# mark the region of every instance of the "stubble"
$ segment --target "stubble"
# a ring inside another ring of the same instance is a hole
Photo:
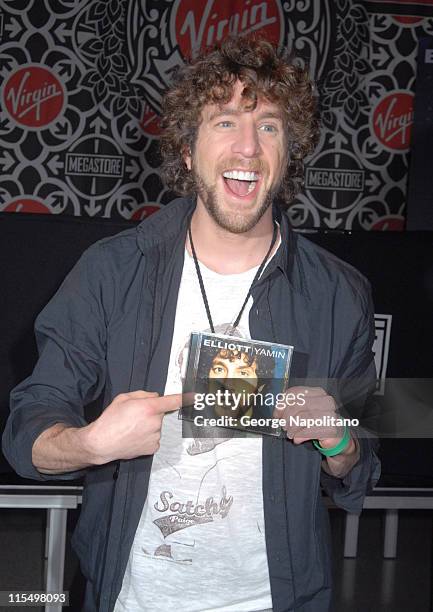
[[[241,204],[239,210],[233,211],[224,210],[223,206],[218,200],[216,185],[210,185],[193,169],[193,174],[197,191],[208,213],[218,226],[227,231],[237,234],[241,234],[250,231],[260,220],[271,205],[280,188],[282,177],[275,186],[268,191],[259,206],[251,211],[242,210]]]

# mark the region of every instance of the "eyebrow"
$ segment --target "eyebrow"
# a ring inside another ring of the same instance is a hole
[[[227,108],[218,110],[212,113],[209,118],[209,121],[212,121],[216,118],[223,116],[238,116],[246,112],[241,109],[228,107]],[[258,115],[258,120],[269,119],[277,119],[282,121],[283,117],[281,112],[268,111],[264,111]]]
[[[223,361],[218,359],[219,360],[213,360],[212,364],[211,364],[213,368],[216,365],[220,365],[224,367],[226,367]]]
[[[214,367],[217,365],[219,365],[225,367],[227,370],[227,367],[225,363],[224,362],[225,360],[218,359],[214,359],[212,363],[212,367]],[[254,362],[253,363],[249,365],[245,362],[244,365],[238,366],[236,366],[238,370],[240,367],[241,369],[250,368],[252,367]]]

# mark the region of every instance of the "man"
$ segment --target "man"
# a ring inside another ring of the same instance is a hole
[[[304,156],[311,152],[317,137],[314,93],[307,73],[278,54],[268,42],[243,38],[229,41],[196,60],[180,74],[165,99],[163,147],[164,173],[171,187],[190,197],[179,199],[133,229],[97,243],[86,252],[35,322],[40,358],[32,375],[12,392],[11,415],[4,436],[4,453],[22,476],[40,479],[85,477],[82,511],[73,542],[88,582],[84,610],[254,611],[259,610],[321,612],[329,609],[331,596],[330,543],[319,480],[338,506],[360,513],[364,493],[378,477],[378,463],[368,439],[356,439],[331,427],[313,444],[306,429],[288,428],[288,440],[265,437],[195,441],[182,437],[177,412],[181,391],[178,357],[191,330],[228,330],[234,335],[295,346],[292,376],[371,381],[375,376],[371,348],[373,339],[372,310],[367,281],[355,270],[291,231],[286,217],[274,206],[277,194],[286,205],[301,186]],[[328,416],[335,414],[336,402],[324,389],[307,389],[308,402],[297,413]],[[89,425],[83,415],[83,406],[103,392],[105,411]]]

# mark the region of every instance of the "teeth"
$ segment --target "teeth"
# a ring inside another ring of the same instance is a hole
[[[251,193],[255,187],[255,181],[251,181],[253,182],[250,182],[247,193],[247,195]]]
[[[245,171],[232,170],[223,172],[224,178],[240,180],[247,181],[258,181],[259,177],[257,173],[253,172]]]

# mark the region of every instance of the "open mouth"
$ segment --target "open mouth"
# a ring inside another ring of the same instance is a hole
[[[252,197],[256,191],[260,180],[260,176],[257,172],[241,170],[229,170],[222,173],[224,183],[229,192],[235,196],[244,198],[249,196]]]

